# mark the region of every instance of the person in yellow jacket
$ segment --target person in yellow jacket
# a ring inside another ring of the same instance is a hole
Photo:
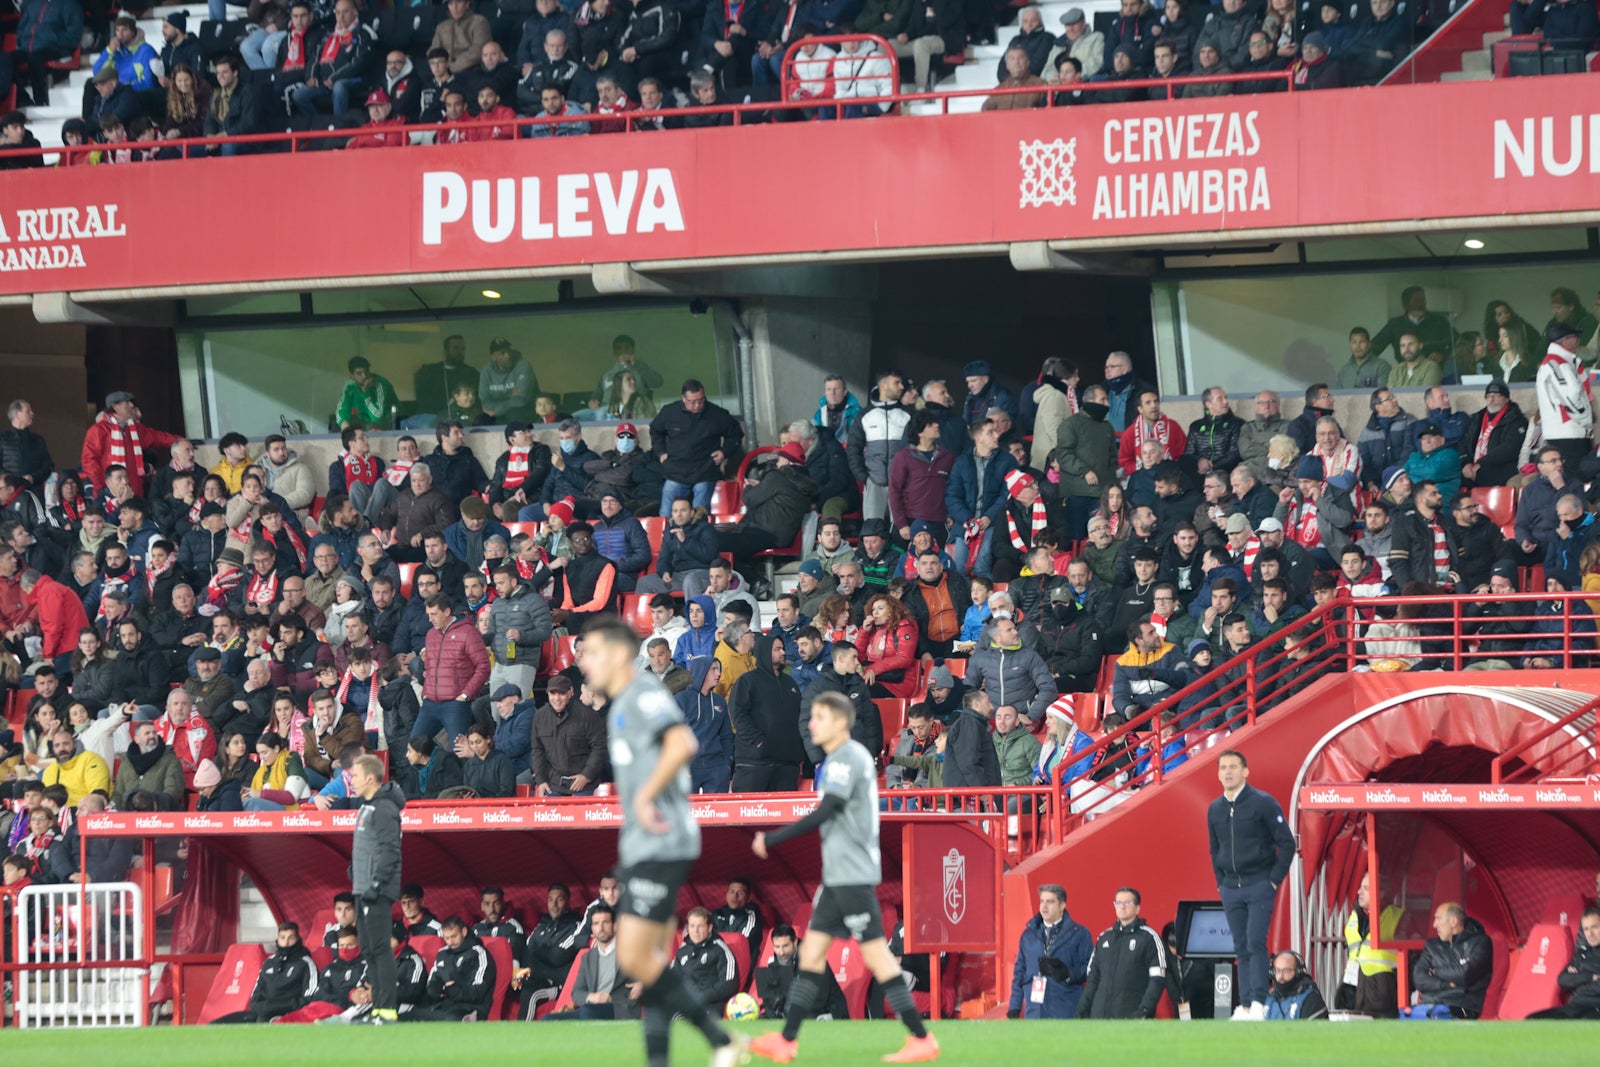
[[[1349,959],[1343,983],[1356,987],[1352,1009],[1357,1012],[1382,1017],[1392,1017],[1398,1009],[1397,976],[1397,951],[1372,947],[1369,912],[1370,900],[1369,875],[1364,875],[1359,886],[1356,905],[1345,925],[1345,937],[1349,951]],[[1404,912],[1398,905],[1388,905],[1382,909],[1379,919],[1380,944],[1392,945],[1397,926]]]
[[[714,689],[715,693],[725,698],[735,682],[743,675],[758,666],[753,650],[757,637],[745,622],[734,620],[724,624],[722,638],[718,641],[713,654],[722,669],[721,679]]]
[[[210,469],[209,473],[218,475],[224,482],[230,495],[236,495],[241,491],[243,478],[252,461],[249,452],[248,440],[242,433],[230,432],[219,440],[220,457],[217,463]]]
[[[110,792],[111,778],[109,767],[101,757],[90,751],[77,751],[77,741],[70,731],[62,729],[52,737],[51,744],[56,762],[45,769],[41,777],[46,786],[60,784],[68,790],[68,805],[76,807],[82,798],[98,789]]]

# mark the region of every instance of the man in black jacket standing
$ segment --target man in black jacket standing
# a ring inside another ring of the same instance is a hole
[[[351,770],[351,782],[361,803],[353,835],[351,859],[352,890],[357,899],[356,927],[372,990],[372,1010],[362,1020],[379,1026],[397,1022],[397,969],[390,941],[392,908],[400,893],[401,861],[401,812],[406,800],[396,784],[384,781],[384,764],[374,755],[359,756]]]
[[[1001,785],[1001,772],[999,758],[991,739],[989,721],[994,709],[991,699],[981,687],[965,693],[962,703],[962,710],[951,722],[946,747],[943,786],[947,788],[971,788]]]
[[[694,507],[709,510],[714,485],[726,463],[742,456],[743,429],[729,412],[707,400],[703,384],[694,378],[683,382],[680,400],[664,405],[651,423],[650,434],[652,449],[660,463],[664,477],[659,515],[669,515],[672,500],[680,496],[692,496]]]
[[[757,666],[739,677],[728,695],[729,712],[735,734],[734,766],[732,793],[794,791],[798,785],[798,769],[804,755],[798,726],[801,692],[789,674],[784,673],[785,655],[782,640],[770,634],[758,635],[754,651]]]
[[[1143,898],[1135,888],[1121,887],[1114,894],[1116,922],[1097,938],[1089,961],[1087,978],[1077,1011],[1077,1018],[1106,1019],[1152,1019],[1166,985],[1166,949],[1159,934],[1139,917]]]
[[[1240,1001],[1234,1019],[1265,1020],[1270,960],[1266,942],[1277,890],[1287,876],[1297,847],[1278,801],[1248,785],[1248,762],[1242,753],[1230,749],[1221,754],[1217,770],[1224,794],[1211,803],[1207,815],[1210,850],[1220,898],[1230,925],[1239,966]]]

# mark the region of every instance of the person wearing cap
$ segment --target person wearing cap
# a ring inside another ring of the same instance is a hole
[[[148,426],[140,420],[134,394],[119,390],[107,394],[105,408],[85,434],[80,457],[80,464],[85,482],[97,489],[105,487],[107,467],[117,464],[124,468],[131,495],[143,495],[147,480],[153,470],[146,453],[147,449],[170,449],[183,438]]]
[[[744,561],[764,550],[789,546],[796,540],[805,517],[812,509],[817,483],[806,473],[804,449],[798,442],[791,441],[780,449],[775,467],[758,480],[753,476],[747,477],[742,499],[746,511],[732,530],[717,530],[718,551],[731,553],[736,560]]]
[[[396,147],[405,147],[408,143],[408,136],[402,129],[406,120],[402,117],[393,115],[393,104],[388,94],[382,87],[371,91],[366,98],[365,105],[369,120],[356,135],[352,136],[343,146],[347,149],[358,149]]]
[[[1571,323],[1553,320],[1546,330],[1547,352],[1537,371],[1536,388],[1540,409],[1540,424],[1544,440],[1559,451],[1567,472],[1578,473],[1580,461],[1593,453],[1594,400],[1588,376],[1577,357],[1580,340],[1579,328]]]
[[[155,70],[159,62],[159,55],[147,41],[144,32],[139,29],[137,20],[131,15],[125,13],[118,16],[114,23],[112,36],[105,50],[93,59],[91,66],[96,75],[108,67],[112,68],[122,85],[137,93],[159,88]]]
[[[563,675],[556,675],[549,681],[546,703],[538,708],[533,719],[530,764],[535,796],[589,795],[604,778],[607,766],[605,721],[576,698],[572,681]]]
[[[1011,391],[993,380],[991,366],[986,359],[971,360],[963,366],[962,373],[966,383],[967,391],[962,410],[962,417],[969,426],[988,416],[989,409],[995,407],[1003,408],[1014,420],[1017,416],[1016,398]]]
[[[1348,472],[1325,479],[1323,463],[1315,455],[1302,457],[1296,471],[1296,484],[1280,491],[1272,518],[1281,523],[1286,539],[1305,549],[1322,569],[1332,569],[1331,563],[1349,542],[1349,530],[1354,523],[1350,493],[1355,487],[1354,477]]]
[[[45,166],[42,154],[13,155],[4,149],[42,149],[42,144],[33,133],[26,128],[27,117],[21,110],[12,110],[0,117],[0,170],[25,169]]]
[[[1528,603],[1491,599],[1518,592],[1518,567],[1514,560],[1500,560],[1493,565],[1487,587],[1479,592],[1490,594],[1488,598],[1471,598],[1465,606],[1462,633],[1475,638],[1474,649],[1478,654],[1467,662],[1467,669],[1510,669],[1535,666],[1533,660],[1523,661],[1522,655],[1540,647],[1535,637],[1536,624]],[[1546,667],[1555,666],[1560,662],[1558,657],[1537,664]],[[1553,648],[1560,649],[1563,639],[1557,636]],[[1573,618],[1573,630],[1579,629],[1578,620]],[[1572,604],[1575,612],[1583,602]]]
[[[1100,622],[1093,612],[1078,600],[1073,589],[1065,584],[1051,588],[1037,628],[1036,646],[1055,681],[1058,693],[1093,692],[1105,650]]]
[[[625,506],[621,491],[614,486],[606,485],[600,490],[599,513],[592,524],[596,550],[615,564],[618,588],[623,592],[633,592],[642,573],[649,566],[651,554],[648,536],[639,520]]]
[[[1256,529],[1257,540],[1262,551],[1271,550],[1278,553],[1280,564],[1279,576],[1288,584],[1292,599],[1298,601],[1308,596],[1312,574],[1319,568],[1309,552],[1300,542],[1288,538],[1286,528],[1282,520],[1274,516],[1263,520]],[[1264,579],[1253,571],[1251,575],[1253,587],[1258,591]],[[1329,563],[1334,562],[1330,554]]]
[[[162,90],[168,88],[173,73],[180,66],[186,66],[195,71],[204,71],[205,63],[199,40],[187,32],[187,12],[174,10],[166,15],[161,26],[163,45],[159,57],[159,71],[157,79]]]
[[[1324,30],[1313,30],[1302,39],[1300,57],[1292,67],[1294,84],[1297,91],[1336,88],[1343,87],[1343,77],[1339,63],[1331,55],[1331,44]]]
[[[1528,429],[1527,419],[1517,403],[1510,399],[1508,383],[1496,377],[1485,388],[1483,409],[1469,417],[1462,441],[1463,464],[1461,473],[1464,482],[1476,487],[1503,486],[1518,473],[1522,445]]]
[[[1358,436],[1356,443],[1362,466],[1369,481],[1373,481],[1380,471],[1405,462],[1414,447],[1414,427],[1419,420],[1404,410],[1394,390],[1386,386],[1380,386],[1372,391],[1369,398],[1370,417]]]
[[[1069,55],[1079,63],[1079,79],[1090,80],[1100,73],[1105,63],[1106,42],[1104,34],[1092,28],[1083,9],[1079,7],[1071,7],[1059,17],[1063,33],[1055,40],[1055,49],[1047,59],[1046,69],[1059,69],[1059,59],[1062,54]]]
[[[1419,449],[1408,456],[1404,465],[1413,482],[1418,483],[1424,480],[1433,480],[1443,498],[1453,498],[1461,483],[1461,460],[1458,452],[1445,444],[1444,431],[1436,421],[1428,420],[1418,424],[1416,428]]]
[[[1412,428],[1412,451],[1417,447],[1417,426],[1424,421],[1432,421],[1439,425],[1446,445],[1461,454],[1463,450],[1463,441],[1469,417],[1464,413],[1453,412],[1449,392],[1442,385],[1429,388],[1424,397],[1425,413]]]
[[[625,420],[617,423],[613,448],[607,449],[583,463],[584,474],[590,479],[585,495],[592,500],[603,500],[609,492],[631,510],[656,504],[656,493],[645,488],[644,483],[649,469],[648,450],[638,449],[638,428],[634,422]]]

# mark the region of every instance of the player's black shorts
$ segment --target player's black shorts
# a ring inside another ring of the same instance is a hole
[[[862,943],[885,937],[880,907],[876,895],[876,887],[869,885],[850,886],[824,886],[819,888],[813,902],[813,913],[808,928],[839,938],[853,938]]]
[[[620,895],[618,906],[618,915],[631,915],[652,922],[665,924],[674,920],[681,887],[687,880],[693,866],[694,860],[675,861],[647,861],[625,868],[619,873]]]

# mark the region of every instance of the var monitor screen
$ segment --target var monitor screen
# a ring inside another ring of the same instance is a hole
[[[1231,959],[1236,955],[1228,919],[1219,901],[1183,901],[1178,904],[1177,929],[1180,952],[1187,959]]]

